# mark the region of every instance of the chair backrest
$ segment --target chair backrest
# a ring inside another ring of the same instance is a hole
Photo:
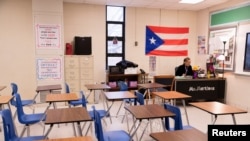
[[[83,91],[80,91],[80,94],[82,98],[82,107],[88,108],[87,107],[87,102]]]
[[[15,132],[14,125],[11,113],[9,109],[5,109],[0,112],[0,113],[2,117],[3,125],[4,135],[4,139],[5,141],[16,140],[14,139],[18,138]]]
[[[98,112],[96,111],[95,106],[92,106],[94,114],[94,120],[95,130],[95,134],[98,140],[99,141],[104,141],[104,138],[102,125],[101,118]]]
[[[144,95],[141,93],[137,91],[135,91],[136,99],[134,105],[137,105],[137,101],[140,105],[144,105]]]
[[[14,96],[13,100],[14,98],[16,102],[16,104],[17,116],[20,123],[25,124],[25,120],[23,119],[25,116],[25,114],[23,110],[22,102],[21,97],[19,93],[15,93]]]
[[[128,85],[123,81],[119,81],[118,84],[120,91],[127,91],[128,89]]]
[[[70,93],[70,89],[68,84],[65,82],[65,93]]]
[[[169,118],[172,118],[174,121],[174,130],[182,130],[183,128],[181,113],[180,108],[176,106],[174,106],[170,104],[165,103],[164,106],[164,108],[170,111],[176,115],[172,117],[166,117],[165,120],[165,126],[167,130],[170,130],[170,125]]]
[[[11,83],[11,87],[12,91],[11,93],[13,97],[14,95],[14,94],[18,92],[18,87],[16,83]],[[16,106],[16,102],[15,99],[11,99],[11,102],[10,100],[11,105]]]

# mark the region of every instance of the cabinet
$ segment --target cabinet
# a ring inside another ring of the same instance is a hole
[[[118,88],[117,83],[119,81],[126,81],[128,85],[129,89],[129,90],[133,90],[138,89],[137,84],[137,83],[141,81],[138,79],[140,79],[139,75],[140,77],[140,74],[107,74],[106,77],[106,83],[110,86],[111,86],[110,92],[111,91],[119,90],[119,86]]]
[[[85,86],[85,84],[92,84],[94,81],[94,77],[93,70],[94,72],[93,63],[93,56],[89,55],[65,55],[65,59],[64,57],[65,63],[65,80],[68,84],[71,92],[79,93],[80,90],[87,91],[87,89]]]

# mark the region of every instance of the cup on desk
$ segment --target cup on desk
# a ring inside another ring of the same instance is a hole
[[[218,76],[218,78],[223,78],[223,74],[221,73],[219,73]]]

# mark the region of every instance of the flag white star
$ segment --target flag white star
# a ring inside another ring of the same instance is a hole
[[[150,40],[150,44],[155,44],[156,41],[153,37],[148,40]]]

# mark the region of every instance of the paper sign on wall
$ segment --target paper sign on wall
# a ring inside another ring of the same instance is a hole
[[[45,25],[37,24],[36,27],[36,45],[37,49],[59,49],[60,47],[60,39],[61,41],[60,34],[60,26],[58,25]]]
[[[37,79],[40,80],[61,80],[62,78],[62,58],[40,58],[36,60],[37,74]]]

